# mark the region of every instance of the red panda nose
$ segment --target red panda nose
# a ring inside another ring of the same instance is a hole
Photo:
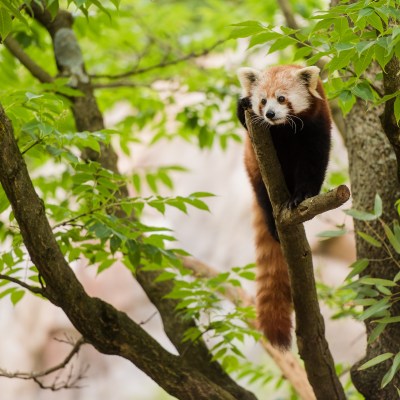
[[[271,110],[268,110],[266,113],[266,117],[270,118],[271,119],[275,117],[275,112]]]

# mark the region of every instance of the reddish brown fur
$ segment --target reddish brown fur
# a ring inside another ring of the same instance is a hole
[[[280,244],[272,237],[268,230],[263,212],[257,201],[254,201],[253,210],[253,221],[255,236],[257,271],[257,318],[259,327],[263,332],[273,346],[286,350],[290,349],[291,343],[291,334],[292,324],[291,320],[292,306],[291,292],[288,273],[288,269],[281,250]],[[245,151],[245,163],[250,179],[254,183],[260,183],[261,178],[254,152],[249,138],[247,136]]]
[[[269,103],[273,107],[277,107],[278,103],[285,107],[284,114],[298,117],[291,123],[270,124],[270,131],[290,195],[288,207],[295,207],[305,199],[318,194],[324,179],[329,158],[331,121],[330,113],[321,82],[318,78],[318,69],[314,67],[303,67],[294,65],[272,67],[262,73],[245,67],[239,74],[244,94],[243,98],[238,101],[237,116],[246,129],[245,110],[249,106],[261,116],[265,113]],[[257,268],[257,309],[259,326],[273,346],[286,350],[291,346],[291,328],[292,300],[288,269],[282,253],[269,197],[262,180],[258,165],[250,139],[247,136],[245,147],[245,164],[255,194],[254,211],[254,222]],[[277,100],[282,92],[284,98],[283,103]],[[296,70],[305,69],[298,74]]]
[[[288,75],[287,72],[293,69],[301,69],[301,67],[297,65],[290,65],[284,66],[280,66],[270,67],[267,71],[268,76],[268,80],[264,80],[265,84],[261,86],[262,93],[265,93],[265,97],[273,97],[278,89],[283,90],[289,91],[293,88],[294,79],[292,78],[288,79]]]

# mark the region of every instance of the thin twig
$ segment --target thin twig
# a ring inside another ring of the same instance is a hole
[[[7,275],[1,274],[0,275],[0,280],[6,280],[15,283],[24,288],[35,294],[39,294],[43,296],[44,297],[46,297],[44,292],[45,290],[35,286],[32,286],[18,279]]]
[[[227,41],[227,39],[223,39],[216,42],[211,46],[207,48],[197,52],[195,51],[178,58],[171,60],[166,60],[154,65],[148,67],[140,68],[134,68],[123,73],[113,75],[103,74],[97,74],[91,75],[91,78],[96,79],[103,78],[112,79],[118,79],[125,78],[130,76],[137,75],[149,72],[157,69],[164,68],[169,66],[178,64],[185,61],[195,58],[199,58],[208,54],[214,49],[218,46]]]
[[[39,372],[9,372],[3,369],[0,369],[0,377],[12,379],[32,380],[36,383],[43,389],[49,389],[54,391],[69,388],[79,388],[76,382],[82,379],[84,374],[87,371],[87,367],[74,377],[73,374],[73,370],[72,365],[66,381],[58,384],[58,375],[52,385],[46,385],[39,379],[48,376],[53,373],[64,369],[69,364],[72,359],[79,351],[82,346],[86,343],[82,337],[76,341],[69,353],[62,362],[52,367]]]

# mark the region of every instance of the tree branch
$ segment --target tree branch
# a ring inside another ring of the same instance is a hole
[[[333,359],[326,341],[324,323],[319,307],[314,278],[311,250],[307,241],[303,225],[283,226],[281,222],[281,213],[282,207],[289,199],[289,195],[274,147],[270,133],[264,126],[252,126],[250,111],[246,111],[246,123],[249,131],[249,135],[256,155],[263,181],[267,189],[273,209],[281,245],[289,270],[293,302],[296,316],[296,335],[300,355],[304,362],[308,377],[316,395],[317,399],[328,399],[345,400],[345,394],[336,373]]]
[[[57,378],[52,385],[45,385],[40,379],[60,370],[64,369],[70,362],[75,355],[79,352],[81,347],[85,344],[85,340],[81,337],[75,344],[71,343],[69,344],[73,345],[72,349],[62,362],[52,367],[42,371],[36,372],[10,372],[0,368],[0,377],[8,378],[12,379],[31,380],[35,381],[41,388],[46,389],[50,389],[53,391],[64,389],[79,388],[77,384],[79,380],[83,379],[83,374],[81,373],[74,377],[72,375],[72,369],[65,382],[57,383]]]
[[[277,0],[278,4],[285,18],[287,26],[290,28],[295,29],[299,29],[299,27],[296,21],[290,4],[288,0]]]
[[[315,396],[304,369],[299,363],[292,353],[288,352],[283,353],[272,346],[272,345],[264,339],[260,342],[264,349],[274,361],[281,371],[283,376],[288,380],[302,400],[316,400]],[[198,260],[188,257],[182,257],[183,265],[194,272],[198,276],[206,278],[211,278],[217,276],[217,271]],[[255,306],[254,298],[249,296],[243,289],[235,287],[227,286],[224,296],[234,304],[241,303],[245,306]],[[252,327],[257,329],[255,321],[248,322]]]
[[[40,288],[36,286],[32,286],[18,279],[7,275],[1,274],[0,275],[0,281],[1,279],[6,280],[15,283],[24,288],[35,294],[39,294],[43,296],[44,297],[46,297],[45,293],[45,289]]]
[[[54,304],[61,307],[75,327],[89,343],[102,353],[118,355],[129,360],[153,379],[170,394],[184,400],[207,399],[214,397],[223,400],[235,400],[234,396],[201,373],[195,365],[189,364],[183,359],[168,352],[136,323],[125,314],[102,300],[88,296],[65,259],[56,241],[46,216],[43,203],[36,193],[24,162],[15,140],[10,122],[6,116],[2,107],[0,107],[0,181],[12,207],[17,222],[18,222],[25,245],[32,260],[46,284],[46,296]],[[254,395],[242,398],[254,399]]]
[[[10,52],[16,58],[24,65],[33,76],[43,83],[50,83],[54,81],[53,77],[49,74],[32,59],[28,55],[19,44],[16,39],[15,39],[9,35],[3,42],[5,46]]]
[[[281,226],[284,227],[296,225],[307,221],[320,214],[339,207],[346,202],[350,197],[350,192],[347,186],[342,185],[326,193],[323,193],[305,200],[297,207],[292,210],[282,206],[279,217]]]
[[[187,61],[191,59],[198,58],[204,56],[208,54],[218,46],[227,41],[223,39],[219,40],[209,47],[196,52],[194,51],[190,53],[172,60],[166,60],[156,64],[147,67],[141,68],[135,68],[127,71],[123,73],[111,75],[105,74],[94,74],[90,76],[94,79],[105,78],[112,80],[124,78],[149,72],[154,70],[163,68],[181,63]]]
[[[219,399],[229,399],[240,398],[244,400],[255,400],[254,395],[241,387],[225,373],[220,365],[212,360],[212,356],[203,341],[199,340],[196,344],[188,346],[182,343],[183,334],[189,327],[194,326],[194,322],[183,318],[176,311],[177,301],[165,299],[165,295],[169,293],[172,289],[173,282],[169,281],[154,283],[160,272],[154,271],[146,271],[137,265],[136,278],[159,311],[163,321],[165,332],[182,356],[171,359],[172,355],[161,350],[158,343],[135,325],[136,332],[131,332],[129,336],[124,338],[125,342],[119,342],[114,354],[118,354],[129,359],[149,375],[168,392],[182,399],[208,399],[214,396]],[[91,83],[78,80],[77,87],[84,95],[73,99],[72,109],[78,130],[87,130],[92,131],[105,128],[102,115],[98,107]],[[72,29],[72,19],[70,14],[61,10],[53,20],[47,10],[41,9],[36,3],[32,3],[32,8],[35,18],[45,26],[54,41],[60,28]],[[118,158],[112,147],[102,145],[100,153],[92,151],[87,151],[86,158],[100,162],[102,166],[116,172]],[[114,313],[122,314],[113,309],[109,304],[103,302],[97,306],[93,305],[93,313],[106,310],[106,321],[120,319]],[[64,55],[59,52],[55,52],[58,67],[63,75],[70,73],[57,58]],[[92,327],[87,326],[83,331],[81,325],[79,329],[86,339],[93,334]],[[106,346],[104,344],[95,346],[100,352],[111,353],[110,345]],[[137,345],[141,346],[144,359],[138,359],[136,353]],[[127,187],[122,187],[119,194],[122,198],[128,196]],[[104,331],[97,327],[98,334],[110,332],[109,328],[103,327]],[[124,218],[128,217],[120,210],[116,211],[115,215]],[[134,323],[124,315],[124,322],[130,325]],[[72,42],[75,37],[70,33],[69,37]],[[75,319],[69,315],[73,324]],[[74,47],[79,46],[75,40]],[[83,63],[80,67],[85,70]],[[121,328],[115,327],[117,331]]]

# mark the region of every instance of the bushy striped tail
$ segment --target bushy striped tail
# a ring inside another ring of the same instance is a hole
[[[288,350],[291,345],[291,335],[292,323],[291,319],[292,309],[292,302],[290,284],[287,265],[283,256],[280,245],[272,236],[268,230],[263,212],[257,202],[255,202],[254,209],[254,221],[257,270],[257,318],[259,327],[273,346],[282,350]]]

